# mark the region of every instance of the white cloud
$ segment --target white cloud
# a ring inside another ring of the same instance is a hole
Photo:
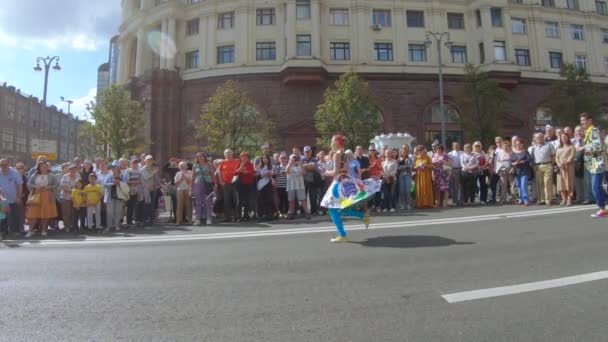
[[[91,88],[86,95],[78,98],[73,99],[74,103],[71,106],[71,113],[80,118],[83,119],[87,116],[88,112],[87,111],[87,105],[94,101],[97,94],[97,88]],[[62,104],[65,105],[65,103]]]
[[[0,47],[20,48],[30,50],[45,48],[53,50],[65,47],[77,50],[95,50],[102,45],[106,45],[110,38],[117,33],[120,17],[120,0],[91,1],[77,0],[56,0],[52,1],[28,0],[4,1],[0,10]]]

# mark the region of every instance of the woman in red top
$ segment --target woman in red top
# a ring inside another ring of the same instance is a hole
[[[238,202],[236,216],[238,222],[246,221],[250,219],[250,213],[253,208],[251,207],[252,197],[255,193],[253,190],[253,186],[255,186],[255,172],[253,164],[250,162],[250,158],[248,152],[242,152],[240,155],[240,164],[235,173],[239,176],[239,183],[237,188],[238,196]]]
[[[369,151],[369,156],[370,166],[368,170],[370,178],[378,180],[382,178],[383,173],[382,160],[378,157],[378,153],[376,149],[372,146],[370,146]],[[381,210],[382,196],[381,192],[377,192],[375,196],[369,200],[369,204],[371,209],[377,208],[379,212]]]

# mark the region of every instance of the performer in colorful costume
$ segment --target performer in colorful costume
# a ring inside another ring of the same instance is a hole
[[[336,227],[338,232],[338,237],[331,239],[331,242],[347,242],[346,234],[342,220],[342,216],[356,217],[362,220],[367,228],[369,224],[369,212],[355,209],[355,205],[369,198],[379,191],[381,186],[381,181],[372,179],[360,180],[348,177],[345,163],[344,148],[344,136],[337,134],[332,137],[331,145],[333,156],[333,169],[326,171],[325,175],[334,179],[324,196],[321,202],[321,206],[328,208],[329,215]]]
[[[593,217],[603,217],[608,216],[605,208],[606,202],[604,191],[602,187],[604,171],[605,171],[605,151],[603,147],[604,145],[600,135],[599,129],[593,125],[592,117],[587,113],[582,113],[580,116],[580,121],[581,127],[585,130],[583,143],[584,145],[584,159],[585,169],[591,174],[591,190],[594,196],[599,209],[597,213],[590,215]]]

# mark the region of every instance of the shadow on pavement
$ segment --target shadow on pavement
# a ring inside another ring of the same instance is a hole
[[[452,239],[436,236],[414,235],[406,235],[402,236],[386,236],[370,238],[360,242],[350,242],[355,243],[365,247],[375,247],[398,248],[409,248],[432,247],[439,247],[455,245],[471,245],[476,243],[474,242],[459,242]]]

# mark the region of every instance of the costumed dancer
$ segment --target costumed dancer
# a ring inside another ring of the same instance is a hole
[[[380,184],[373,180],[360,181],[347,176],[347,169],[345,164],[344,143],[344,135],[337,134],[332,137],[331,146],[331,155],[333,155],[333,168],[328,169],[324,174],[328,177],[333,177],[333,181],[324,196],[321,202],[321,206],[328,208],[329,215],[333,223],[336,225],[338,236],[329,241],[336,243],[348,241],[342,219],[343,216],[355,217],[361,219],[367,228],[369,225],[369,212],[355,209],[354,208],[356,204],[374,195],[380,188]]]

